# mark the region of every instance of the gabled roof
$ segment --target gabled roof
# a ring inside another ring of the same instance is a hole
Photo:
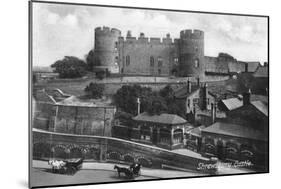
[[[246,127],[240,125],[225,123],[221,122],[217,122],[212,125],[202,130],[202,132],[206,132],[210,133],[226,135],[231,136],[244,138],[251,139],[266,141],[268,140],[267,136],[265,135],[261,132],[257,130]]]
[[[259,66],[256,71],[253,75],[255,77],[264,77],[264,78],[268,77],[268,66]]]
[[[55,99],[51,96],[46,93],[45,89],[41,90],[39,90],[34,93],[34,99],[37,101],[41,102],[56,103]]]
[[[267,116],[268,116],[268,105],[265,103],[261,101],[254,101],[250,103],[252,104],[252,105],[262,113]]]
[[[233,110],[242,106],[243,106],[243,100],[241,100],[237,98],[230,98],[228,99],[222,100],[222,102],[226,107],[228,110]]]
[[[133,120],[140,121],[151,122],[155,123],[172,124],[180,124],[187,123],[187,120],[186,120],[179,116],[174,114],[169,114],[165,113],[158,115],[150,115],[146,112],[144,112],[134,117]]]

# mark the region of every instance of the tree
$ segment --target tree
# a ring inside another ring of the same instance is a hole
[[[88,54],[86,56],[86,62],[88,71],[92,71],[90,72],[94,71],[94,67],[99,66],[101,66],[101,63],[99,59],[98,58],[97,56],[96,58],[94,51],[92,50],[90,50]]]
[[[91,82],[84,90],[86,93],[88,97],[96,99],[101,98],[103,96],[104,88],[104,84],[100,84]]]
[[[146,111],[148,107],[150,96],[151,98],[152,92],[151,88],[146,87],[142,87],[139,85],[135,85],[131,86],[129,85],[125,85],[118,89],[118,90],[114,96],[114,101],[118,108],[122,109],[120,110],[135,115],[137,114],[137,98],[140,98],[141,100],[141,109],[142,111]]]
[[[164,98],[160,96],[156,93],[154,93],[149,99],[149,103],[146,105],[147,109],[146,111],[151,115],[160,115],[160,114],[168,111],[167,105]]]
[[[53,68],[55,68],[54,72],[59,73],[59,77],[64,78],[74,78],[81,77],[85,75],[86,75],[86,70],[87,66],[85,62],[82,60],[76,57],[72,56],[65,56],[64,59],[56,61],[55,63],[50,66]]]
[[[170,85],[168,85],[164,87],[164,88],[159,91],[159,95],[164,99],[164,103],[167,107],[167,112],[171,114],[176,114],[182,117],[185,117],[186,111],[185,103],[180,100],[175,99],[174,95],[174,91]]]

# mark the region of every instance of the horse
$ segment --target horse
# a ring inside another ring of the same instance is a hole
[[[63,169],[66,164],[64,161],[60,160],[50,160],[47,162],[49,163],[47,164],[52,166],[52,171],[55,172]]]
[[[130,169],[124,167],[120,167],[116,165],[115,164],[114,169],[117,169],[118,175],[118,177],[120,177],[120,173],[124,173],[126,177],[131,178],[133,178],[134,174],[133,173]]]
[[[139,175],[140,174],[141,164],[137,163],[133,163],[130,167],[130,169],[133,173],[135,175]]]

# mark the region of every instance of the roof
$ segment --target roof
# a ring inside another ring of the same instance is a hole
[[[238,108],[243,106],[243,100],[238,98],[227,98],[229,99],[225,99],[221,100],[221,101],[229,111],[234,110]],[[262,111],[264,108],[267,109],[268,100],[268,96],[258,95],[254,95],[254,94],[250,97],[252,105],[253,103],[257,105]],[[257,103],[257,101],[261,103],[262,104]],[[264,107],[265,106],[267,107]]]
[[[252,101],[251,104],[262,113],[267,116],[268,116],[268,104],[264,103],[266,102],[258,101]]]
[[[200,126],[190,130],[191,131],[187,132],[194,136],[201,137],[201,133],[202,129],[206,128],[206,127],[202,125],[203,126]]]
[[[270,97],[263,95],[251,94],[251,98],[250,96],[252,102],[253,101],[260,101],[265,103],[268,104],[268,98]]]
[[[174,114],[169,114],[165,113],[158,115],[150,115],[146,112],[144,112],[134,117],[133,120],[139,121],[143,121],[156,123],[171,124],[180,124],[187,123],[187,120],[186,120],[179,116]]]
[[[102,99],[85,99],[75,96],[71,96],[57,103],[59,105],[64,105],[77,106],[94,107],[99,107],[110,106],[111,101],[110,100]]]
[[[251,139],[267,141],[268,140],[267,136],[262,133],[263,132],[239,125],[226,123],[221,122],[217,122],[212,125],[202,130],[202,132],[205,132],[219,134],[231,136],[244,138]]]
[[[180,87],[176,89],[175,89],[174,93],[176,98],[187,98],[185,97],[189,96],[199,89],[199,86],[195,85],[191,85],[191,92],[189,93],[187,89],[187,85],[183,85],[185,86]]]
[[[241,100],[237,98],[228,98],[230,99],[221,100],[224,105],[225,105],[228,110],[233,110],[242,106],[243,106],[243,100]]]
[[[260,65],[260,62],[247,62],[248,66],[248,72],[255,72]]]
[[[45,102],[52,103],[56,103],[55,99],[51,96],[46,93],[45,89],[41,90],[39,90],[34,93],[34,98],[36,101]]]
[[[259,66],[256,71],[253,75],[255,76],[253,77],[268,77],[268,66]]]

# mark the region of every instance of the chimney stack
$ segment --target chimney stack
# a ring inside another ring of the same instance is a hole
[[[138,116],[140,113],[140,98],[137,98],[138,109],[137,112]]]
[[[251,104],[250,103],[251,90],[249,88],[249,91],[244,93],[243,94],[243,106]]]
[[[248,63],[245,63],[245,72],[248,72]]]
[[[191,93],[191,83],[188,77],[187,86],[187,92],[190,93]]]
[[[216,117],[216,107],[214,103],[211,103],[211,116],[212,124],[215,123]]]

